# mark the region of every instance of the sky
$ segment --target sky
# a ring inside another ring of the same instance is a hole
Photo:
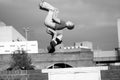
[[[59,12],[59,17],[60,19],[64,19],[65,21],[69,20],[73,22],[75,24],[75,28],[72,30],[68,30],[66,29],[62,31],[64,31],[63,42],[64,45],[67,46],[73,45],[75,41],[76,42],[89,41],[93,43],[93,45],[94,49],[111,50],[112,50],[118,46],[117,23],[117,19],[119,19],[120,17],[120,0],[46,0],[46,2],[50,3],[50,4],[59,9],[60,13]],[[7,24],[5,25],[12,26],[16,29],[24,36],[25,36],[25,33],[23,29],[25,27],[30,27],[30,31],[28,33],[28,40],[37,40],[39,44],[39,48],[46,48],[47,44],[48,45],[51,38],[46,32],[46,26],[44,25],[44,21],[47,14],[48,13],[39,9],[39,4],[40,0],[0,0],[0,21],[2,21]]]

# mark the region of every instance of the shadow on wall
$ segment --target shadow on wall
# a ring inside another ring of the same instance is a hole
[[[58,63],[54,64],[52,66],[48,67],[48,69],[59,68],[72,68],[72,66],[68,64],[62,63]]]

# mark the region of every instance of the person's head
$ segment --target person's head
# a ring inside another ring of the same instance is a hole
[[[74,28],[74,24],[70,21],[67,21],[66,23],[67,29],[72,30]]]

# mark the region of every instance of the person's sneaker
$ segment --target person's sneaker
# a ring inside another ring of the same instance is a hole
[[[44,2],[40,2],[39,7],[39,9],[47,11],[50,11],[48,9],[44,7]]]
[[[40,7],[40,9],[48,11],[53,11],[57,8],[55,8],[51,5],[45,1],[43,1],[45,0],[41,1],[39,5]]]
[[[40,4],[38,5],[41,7],[43,7],[44,0],[41,0]]]

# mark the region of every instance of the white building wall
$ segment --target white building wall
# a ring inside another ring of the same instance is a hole
[[[38,53],[38,42],[36,41],[22,41],[18,42],[0,42],[0,54],[10,54],[17,50],[24,50],[28,53]]]
[[[82,41],[84,42],[75,42],[74,45],[77,46],[82,46],[87,47],[92,50],[93,50],[93,46],[92,42],[86,41]]]
[[[22,40],[20,41],[25,41],[26,40],[14,27],[10,26],[1,26],[0,29],[0,42],[13,41],[17,41],[17,39]]]
[[[12,38],[14,41],[18,40],[22,41],[26,41],[26,40],[15,28],[11,27],[12,31]]]
[[[1,28],[0,26],[0,42],[3,41],[11,41],[12,39],[12,32],[11,27],[2,26]]]
[[[5,26],[7,25],[3,22],[1,21],[0,21],[0,27]]]
[[[21,50],[22,49],[28,52],[29,53],[38,53],[38,42],[36,41],[26,41],[26,40],[15,28],[11,26],[7,26],[2,22],[0,22],[0,54],[8,54],[13,53],[13,51],[20,49]]]
[[[117,55],[118,54],[114,51],[94,51],[94,57],[104,57],[102,58],[106,57],[104,58],[109,57],[116,57]]]

